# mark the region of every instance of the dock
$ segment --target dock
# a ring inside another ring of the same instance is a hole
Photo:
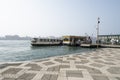
[[[103,45],[102,43],[101,47],[104,48],[120,48],[120,45]]]
[[[81,44],[80,46],[84,48],[97,48],[97,46],[100,47],[102,46],[98,44]]]
[[[120,45],[112,45],[100,44],[81,44],[81,47],[86,48],[98,48],[96,47],[103,48],[120,48]]]

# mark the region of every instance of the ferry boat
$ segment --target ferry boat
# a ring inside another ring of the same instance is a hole
[[[45,38],[33,38],[31,42],[31,45],[34,46],[49,46],[62,45],[62,40],[61,39],[57,39]]]
[[[63,45],[76,46],[80,46],[82,44],[90,44],[90,43],[86,36],[63,36]]]

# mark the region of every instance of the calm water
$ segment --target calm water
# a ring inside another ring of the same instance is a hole
[[[79,47],[75,47],[61,46],[56,46],[40,47],[33,47],[30,45],[30,41],[28,40],[0,40],[0,62],[13,61],[23,61],[32,60],[44,58],[53,56],[64,55],[68,54],[77,53],[88,51],[91,51],[91,49],[84,49]]]

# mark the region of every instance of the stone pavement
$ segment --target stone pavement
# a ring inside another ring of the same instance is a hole
[[[32,61],[20,62],[2,63],[0,66],[0,80],[120,80],[120,49],[106,48],[103,48],[89,52],[84,52],[81,54],[77,53],[79,54],[66,55],[64,56],[52,57],[40,60]]]

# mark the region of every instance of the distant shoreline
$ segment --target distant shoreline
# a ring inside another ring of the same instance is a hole
[[[0,39],[1,40],[32,40],[30,39]]]
[[[31,40],[33,38],[28,36],[24,37],[21,37],[18,35],[5,35],[5,37],[0,37],[0,40]]]

